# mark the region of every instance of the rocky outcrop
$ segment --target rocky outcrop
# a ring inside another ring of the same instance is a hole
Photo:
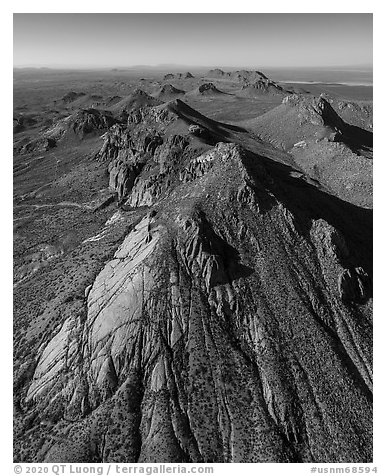
[[[80,110],[58,121],[52,126],[41,133],[33,140],[22,146],[21,152],[46,151],[54,147],[61,141],[69,141],[69,142],[82,140],[91,135],[105,131],[118,121],[108,112],[90,108]]]
[[[64,372],[74,364],[78,357],[78,351],[76,339],[77,329],[79,326],[79,320],[75,317],[69,317],[63,324],[55,336],[42,351],[35,370],[33,380],[29,388],[26,398],[26,402],[38,398],[48,392],[52,391],[57,383],[61,372]]]
[[[135,157],[132,161],[120,160],[116,160],[110,163],[108,170],[109,172],[109,187],[113,190],[117,192],[117,197],[119,202],[126,198],[131,191],[135,182],[135,180],[143,168],[143,164],[136,162]]]
[[[296,144],[304,140],[314,143],[323,142],[338,142],[345,145],[348,149],[357,155],[368,155],[368,151],[372,146],[372,136],[369,132],[350,125],[343,121],[326,98],[322,95],[319,97],[305,96],[291,93],[282,100],[282,104],[260,116],[241,123],[248,129],[259,135],[262,139],[271,142],[274,146],[289,150]]]
[[[180,171],[180,180],[185,183],[185,182],[189,182],[194,180],[204,175],[212,166],[215,159],[215,154],[209,154],[211,153],[195,158],[189,163],[187,167]]]
[[[170,84],[165,84],[155,93],[155,97],[161,98],[172,98],[178,96],[184,95],[185,91],[181,89],[179,89]]]
[[[211,69],[207,74],[208,77],[222,77],[226,75],[228,73],[226,73],[222,70],[218,68],[214,68],[216,69]]]
[[[340,295],[342,300],[346,302],[357,302],[359,303],[366,302],[370,294],[370,280],[368,274],[360,267],[352,269],[345,269],[339,277],[339,289]]]
[[[195,77],[189,72],[183,73],[179,72],[181,73],[169,73],[165,75],[163,79],[165,80],[184,79],[190,79]]]
[[[153,253],[162,234],[163,227],[152,226],[152,219],[148,217],[143,219],[127,237],[115,254],[113,259],[105,268],[94,283],[88,297],[88,319],[85,327],[87,350],[91,364],[90,374],[91,380],[96,382],[96,387],[103,388],[107,385],[110,390],[115,390],[111,385],[124,371],[125,366],[131,363],[124,360],[131,355],[127,340],[128,334],[136,338],[140,324],[139,318],[144,318],[143,314],[150,297],[151,290],[155,285],[155,276],[151,268],[146,264],[147,258]],[[149,346],[148,352],[155,352]],[[108,356],[103,350],[108,348]]]
[[[44,134],[45,138],[56,141],[56,142],[65,138],[70,138],[74,136],[80,139],[82,139],[88,134],[106,130],[117,122],[111,115],[110,113],[101,111],[96,109],[85,109],[77,112],[56,123],[53,127],[47,130]]]
[[[120,124],[116,124],[109,129],[109,131],[102,135],[101,138],[104,142],[101,148],[98,152],[95,157],[99,161],[105,162],[113,160],[117,158],[119,154],[122,154],[122,151],[129,149],[131,144],[130,136],[127,131],[126,127]]]
[[[270,82],[270,81],[265,74],[259,71],[241,70],[225,72],[222,70],[217,68],[209,71],[205,76],[209,78],[213,78],[226,79],[230,81],[240,82],[246,84],[252,84],[257,82],[266,83]]]
[[[233,72],[230,73],[230,75],[231,79],[236,80],[240,82],[252,84],[258,82],[266,83],[270,83],[271,82],[267,76],[263,73],[259,71],[241,70]]]
[[[312,221],[311,235],[317,245],[318,250],[321,254],[321,256],[326,256],[338,263],[343,263],[349,254],[345,240],[343,236],[338,230],[322,219]]]
[[[145,200],[144,204],[154,203],[151,196],[158,196],[162,189],[170,185],[173,174],[177,173],[179,164],[176,162],[189,143],[189,137],[180,135],[165,135],[165,128],[174,122],[178,120],[178,115],[166,107],[141,108],[131,113],[127,118],[128,126],[118,125],[113,126],[102,138],[104,142],[100,150],[95,156],[97,160],[107,162],[110,179],[110,187],[117,192],[119,200],[127,198],[134,185],[130,203],[140,204]],[[146,166],[147,173],[137,182],[136,179],[141,171]],[[167,178],[164,184],[162,178]],[[140,198],[144,196],[148,197],[146,199]]]
[[[73,132],[82,139],[86,134],[93,132],[107,129],[113,125],[116,121],[114,119],[109,113],[105,113],[99,110],[93,109],[86,109],[78,112],[71,116],[66,122],[67,130]],[[48,131],[47,134],[50,135],[55,135],[56,128],[55,131]]]
[[[237,93],[238,96],[247,97],[256,97],[269,94],[274,95],[281,95],[290,94],[288,91],[284,90],[281,86],[274,82],[269,79],[263,79],[258,80],[251,83],[247,82],[242,87]]]
[[[119,202],[126,197],[133,187],[135,180],[145,165],[147,160],[154,154],[156,149],[162,144],[163,140],[161,136],[154,133],[150,133],[139,138],[135,136],[131,136],[127,129],[119,126],[113,128],[103,136],[104,140],[104,144],[96,156],[97,160],[104,161],[108,161],[109,183],[109,187],[113,190],[117,192]]]
[[[293,94],[285,97],[282,103],[288,106],[297,108],[300,120],[300,122],[309,122],[316,126],[323,126],[331,128],[331,130],[337,132],[335,133],[343,134],[345,127],[344,123],[329,103],[323,96],[310,98],[303,96]]]
[[[167,138],[164,143],[157,148],[153,156],[153,166],[148,163],[148,173],[142,177],[138,177],[129,196],[127,198],[126,205],[131,207],[146,206],[152,205],[162,197],[166,193],[170,192],[171,186],[176,180],[179,171],[186,158],[190,156],[189,142],[188,138],[178,135],[172,135]]]
[[[123,98],[117,102],[110,108],[113,114],[119,118],[123,122],[127,120],[127,118],[132,112],[142,108],[150,107],[154,107],[162,103],[160,100],[152,96],[146,92],[138,88],[137,87],[130,95]]]
[[[372,102],[361,103],[357,103],[352,101],[344,101],[333,99],[330,101],[335,110],[346,123],[359,127],[368,131],[372,133],[373,127],[373,106]]]
[[[187,94],[190,95],[214,95],[225,94],[217,88],[212,82],[208,82],[210,83],[204,83],[200,85],[195,89]]]
[[[66,104],[71,103],[76,100],[86,95],[86,93],[84,92],[79,92],[71,91],[67,93],[61,98],[61,101]]]
[[[148,206],[152,204],[161,197],[162,193],[168,189],[177,176],[187,157],[191,158],[192,149],[188,148],[193,136],[198,137],[205,142],[212,141],[212,133],[206,128],[193,123],[186,128],[186,135],[175,134],[165,134],[166,129],[181,119],[188,123],[194,120],[205,123],[205,119],[184,103],[178,101],[161,107],[146,107],[135,110],[127,118],[127,126],[116,124],[106,133],[102,137],[104,142],[100,150],[95,156],[96,160],[108,163],[109,181],[110,188],[118,193],[118,200],[127,199],[126,205],[131,207]],[[139,175],[142,170],[147,171],[140,178]]]
[[[57,144],[55,139],[48,137],[40,137],[40,138],[33,140],[21,145],[18,149],[20,153],[43,152],[49,151],[50,149],[55,148]]]

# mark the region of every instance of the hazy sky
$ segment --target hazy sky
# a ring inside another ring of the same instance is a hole
[[[78,14],[37,14],[14,14],[14,65],[61,66],[77,67],[151,65],[168,63],[198,66],[319,66],[338,66],[372,64],[372,14],[257,14]]]

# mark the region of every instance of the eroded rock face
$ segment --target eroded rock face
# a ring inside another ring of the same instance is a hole
[[[169,73],[164,76],[164,80],[183,79],[190,79],[195,77],[189,72],[185,72],[187,73]]]
[[[226,72],[220,69],[211,69],[207,74],[208,77],[217,78],[224,78],[246,84],[251,84],[255,82],[264,81],[270,81],[265,74],[259,71],[241,70],[236,71]]]
[[[86,93],[85,92],[81,92],[71,91],[67,93],[61,98],[61,102],[62,101],[66,104],[70,103],[86,95]]]
[[[124,150],[128,149],[131,145],[130,136],[127,132],[126,128],[123,125],[117,124],[112,127],[104,134],[100,137],[104,140],[104,142],[100,150],[96,155],[96,159],[100,161],[108,161],[116,159],[120,153]]]
[[[263,73],[259,71],[240,70],[232,73],[230,75],[231,78],[244,82],[252,83],[258,81],[269,81],[268,77]]]
[[[157,161],[164,163],[165,154],[172,153],[176,146],[178,145],[173,136],[165,139],[166,143],[161,150],[164,139],[159,131],[152,126],[148,127],[140,134],[121,125],[117,125],[110,129],[107,133],[102,136],[104,143],[102,147],[96,156],[96,160],[108,162],[108,171],[110,176],[109,183],[110,188],[118,193],[118,200],[126,199],[133,187],[138,176],[147,163]],[[150,120],[151,123],[160,121],[163,125],[162,119],[152,113],[146,114],[144,110],[140,110],[135,113],[141,114],[145,114],[146,120]],[[168,162],[173,162],[172,157]],[[128,124],[132,124],[131,119]]]
[[[161,108],[153,107],[144,107],[136,110],[130,113],[127,118],[127,124],[158,123],[167,124],[176,119],[172,116],[167,108],[159,107]]]
[[[56,147],[56,140],[52,138],[48,137],[40,137],[42,138],[28,142],[20,147],[19,152],[23,153],[38,152],[44,152]]]
[[[214,84],[210,82],[211,83],[206,83],[202,84],[198,87],[197,92],[200,94],[221,94],[221,92]]]
[[[127,198],[133,187],[136,179],[144,167],[146,163],[156,150],[163,142],[162,136],[150,134],[146,136],[144,142],[140,144],[133,142],[127,147],[123,149],[119,149],[115,159],[110,162],[108,166],[109,176],[110,174],[109,184],[110,188],[117,192],[119,201]],[[132,147],[139,147],[139,150],[134,148]],[[108,151],[106,155],[111,155]]]
[[[357,236],[347,224],[349,205],[340,203],[335,208],[330,196],[316,191],[310,207],[310,189],[289,178],[288,172],[233,144],[220,143],[206,151],[192,152],[188,137],[176,134],[163,137],[163,142],[149,152],[149,159],[127,197],[132,208],[150,206],[133,222],[123,242],[99,272],[84,297],[84,314],[75,305],[60,327],[39,347],[20,407],[23,412],[33,407],[51,426],[36,460],[50,462],[68,461],[139,462],[316,462],[371,461],[371,354],[370,325],[363,310],[370,305],[366,285],[366,259],[357,252]],[[111,152],[112,163],[134,148],[131,137]],[[357,220],[364,220],[355,208],[349,209]],[[124,212],[119,212],[119,220],[125,220]]]
[[[94,283],[88,297],[88,316],[85,328],[84,340],[87,344],[87,357],[91,364],[90,371],[91,380],[95,381],[97,387],[114,390],[119,378],[130,363],[125,361],[130,352],[127,339],[129,334],[136,339],[147,304],[157,276],[145,261],[151,255],[156,247],[162,233],[162,227],[152,227],[151,219],[145,217],[128,236],[115,254],[114,259],[108,263]]]
[[[118,123],[102,136],[104,142],[100,150],[96,155],[96,160],[107,162],[110,178],[109,182],[110,188],[117,192],[119,201],[123,202],[126,198],[126,205],[132,207],[153,205],[171,185],[186,162],[192,155],[196,154],[190,146],[192,135],[197,136],[197,131],[193,131],[192,125],[186,128],[186,134],[171,134],[166,131],[171,125],[179,120],[179,112],[180,106],[177,102],[173,108],[146,107],[135,110],[127,117],[127,126]],[[209,132],[201,126],[195,126],[204,132],[199,134],[200,138],[210,136]]]
[[[157,97],[172,97],[185,94],[185,91],[177,88],[175,87],[171,84],[164,84],[156,94]]]
[[[281,86],[268,79],[262,78],[250,83],[246,81],[239,93],[239,95],[250,96],[258,95],[263,94],[269,94],[280,95],[289,94],[289,92],[284,90]]]
[[[97,133],[101,131],[105,131],[117,122],[115,118],[110,113],[91,108],[80,110],[60,120],[42,133],[35,139],[23,146],[20,152],[46,151],[54,147],[60,142],[67,139],[71,141],[72,139],[81,140],[85,138],[88,134]]]
[[[343,260],[348,257],[349,253],[344,237],[340,232],[324,220],[320,219],[312,222],[311,234],[318,248],[323,255],[332,258],[338,262]]]
[[[283,98],[283,103],[292,107],[297,107],[304,121],[309,121],[316,126],[320,125],[329,127],[333,130],[342,134],[344,131],[345,127],[344,123],[329,103],[323,96],[310,98],[293,94],[292,94]]]
[[[139,174],[143,167],[143,164],[137,164],[135,157],[131,162],[126,160],[116,160],[109,165],[109,172],[110,176],[109,181],[109,187],[113,190],[117,192],[119,201],[125,198],[129,194],[133,187],[136,178]]]
[[[339,289],[340,295],[342,300],[348,302],[366,302],[369,296],[370,290],[370,280],[368,274],[360,267],[352,269],[345,269],[342,273],[339,278]]]
[[[84,135],[95,131],[109,129],[116,121],[110,114],[91,108],[89,109],[81,110],[75,113],[56,125],[52,130],[47,131],[46,135],[56,139],[68,132],[73,132],[82,139]]]

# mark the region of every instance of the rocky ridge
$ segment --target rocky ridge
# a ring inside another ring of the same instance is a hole
[[[227,79],[243,83],[249,83],[260,82],[258,81],[264,82],[269,80],[267,76],[263,73],[259,71],[239,70],[235,71],[225,72],[223,70],[216,68],[218,69],[213,69],[209,71],[206,75],[206,77],[213,78],[223,79]]]
[[[263,78],[253,82],[244,84],[241,89],[237,93],[237,95],[243,97],[258,97],[261,95],[269,94],[276,95],[282,95],[282,96],[290,94],[290,92],[283,89],[283,87],[279,85],[272,80]]]
[[[186,91],[177,88],[170,84],[165,84],[155,93],[155,97],[162,98],[172,98],[179,95],[184,95]]]
[[[189,72],[185,72],[187,73],[169,73],[165,75],[163,79],[165,80],[184,79],[191,79],[195,77]]]
[[[223,92],[217,88],[215,84],[211,82],[207,82],[209,83],[204,83],[199,85],[197,88],[190,92],[186,94],[189,95],[197,95],[201,96],[210,95],[217,95],[224,94],[224,92]]]
[[[99,133],[108,129],[117,122],[110,112],[92,108],[79,110],[60,120],[50,127],[38,135],[38,137],[22,145],[19,152],[23,153],[27,153],[35,151],[45,151],[57,146],[59,142],[76,140],[77,141],[83,140],[86,136]]]

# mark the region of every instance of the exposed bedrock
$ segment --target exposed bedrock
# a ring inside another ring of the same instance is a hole
[[[331,138],[333,139],[332,134],[338,134],[343,135],[345,128],[345,124],[329,103],[323,96],[310,98],[294,94],[290,95],[285,97],[282,102],[288,107],[292,107],[297,109],[301,125],[304,124],[309,123],[315,126],[322,126],[328,128],[331,133]]]
[[[320,130],[317,135],[318,139],[328,138],[331,141],[335,141],[342,142],[349,146],[354,151],[365,149],[372,146],[372,133],[356,126],[350,125],[343,120],[335,110],[327,99],[322,95],[318,97],[308,98],[295,94],[291,94],[283,99],[283,105],[294,107],[298,110],[298,115],[300,119],[300,124],[305,124],[309,123],[315,126],[323,126],[324,130]]]

